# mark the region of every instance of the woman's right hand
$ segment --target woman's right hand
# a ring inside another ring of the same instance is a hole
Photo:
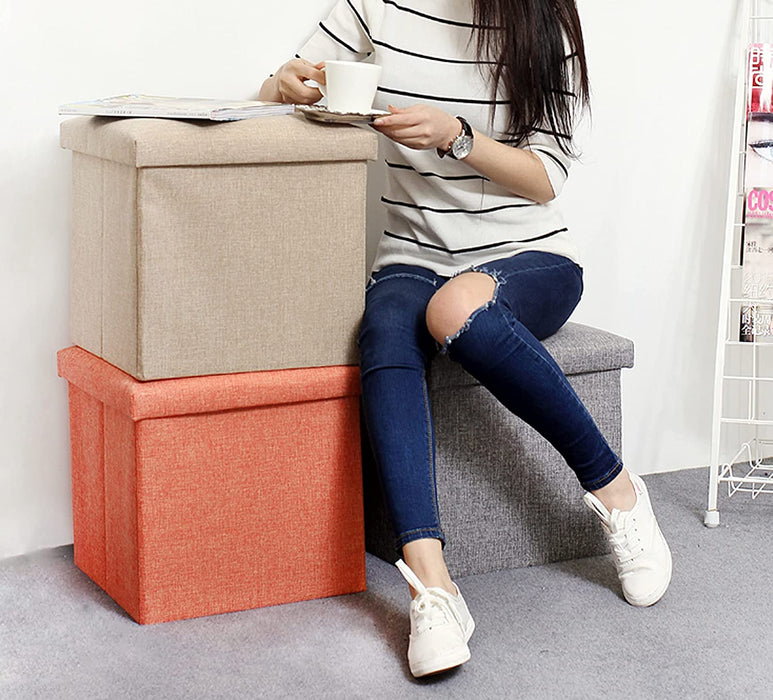
[[[320,100],[322,95],[319,90],[306,84],[306,80],[313,80],[320,84],[325,84],[325,73],[322,69],[324,61],[315,65],[303,59],[294,58],[281,66],[274,75],[266,80],[260,90],[259,99],[269,101],[298,104],[313,104]]]

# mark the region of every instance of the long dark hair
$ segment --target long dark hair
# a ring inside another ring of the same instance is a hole
[[[492,82],[495,97],[500,84],[510,102],[508,132],[514,143],[521,143],[536,130],[547,130],[556,134],[560,148],[568,155],[574,155],[571,137],[576,119],[589,100],[589,86],[582,31],[575,0],[473,0],[475,35],[479,57],[492,61]]]

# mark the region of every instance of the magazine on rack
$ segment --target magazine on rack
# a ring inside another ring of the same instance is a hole
[[[748,77],[746,151],[746,164],[744,180],[745,208],[741,256],[742,274],[742,297],[750,301],[741,307],[740,341],[773,342],[773,44],[751,44],[748,54]]]
[[[773,343],[773,304],[754,304],[741,307],[741,318],[739,339],[743,342],[756,342]]]
[[[201,98],[185,98],[129,94],[94,100],[66,104],[59,107],[59,114],[122,117],[138,117],[192,119],[201,119],[219,121],[231,121],[256,117],[293,113],[294,105],[273,102],[228,100]]]
[[[773,342],[773,217],[773,211],[770,207],[773,203],[773,189],[754,188],[747,195],[742,257],[742,296],[750,300],[750,304],[741,306],[741,321],[740,340],[750,342]]]
[[[773,112],[773,43],[754,43],[749,46],[748,57],[748,75],[747,114]]]

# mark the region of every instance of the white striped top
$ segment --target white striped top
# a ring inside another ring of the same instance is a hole
[[[413,150],[385,138],[384,149],[389,188],[382,200],[387,209],[387,227],[380,238],[373,270],[397,263],[420,265],[446,277],[482,263],[528,251],[543,251],[563,255],[579,263],[578,248],[564,223],[556,199],[542,205],[517,196],[476,173],[462,161],[438,157],[435,150]],[[506,100],[498,94],[494,125],[489,126],[493,104],[487,65],[477,59],[475,41],[471,34],[473,8],[468,0],[340,0],[297,55],[313,63],[325,60],[365,60],[381,64],[382,72],[374,108],[386,110],[388,103],[402,108],[422,102],[463,117],[480,132],[505,142]],[[552,133],[536,132],[522,146],[535,152],[543,163],[556,196],[560,193],[568,174],[570,159],[562,153]]]

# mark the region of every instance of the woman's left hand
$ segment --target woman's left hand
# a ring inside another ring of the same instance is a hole
[[[461,131],[461,124],[455,117],[437,108],[422,104],[418,104],[407,108],[399,108],[389,105],[390,114],[376,119],[372,124],[374,128],[396,142],[407,147],[419,150],[438,148],[447,149],[450,143]]]

